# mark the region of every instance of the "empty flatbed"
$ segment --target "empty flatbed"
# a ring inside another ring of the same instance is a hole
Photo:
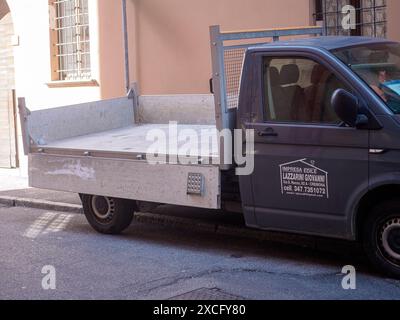
[[[122,98],[53,109],[40,110],[31,112],[26,108],[22,108],[23,130],[26,151],[29,155],[29,166],[30,186],[39,188],[71,192],[98,194],[136,200],[210,208],[220,208],[220,179],[219,154],[216,125],[178,124],[174,125],[137,123],[135,116],[135,104],[132,99]],[[149,152],[161,161],[165,154],[166,164],[152,165],[147,156]],[[184,163],[180,159],[186,159]]]

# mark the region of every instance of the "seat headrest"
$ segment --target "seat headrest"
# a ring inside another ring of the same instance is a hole
[[[319,84],[322,78],[322,77],[326,71],[325,67],[322,67],[324,66],[317,64],[319,65],[315,65],[312,71],[311,78],[311,83],[314,84]]]
[[[269,74],[271,85],[272,86],[279,86],[280,84],[280,75],[279,70],[275,67],[269,67],[268,70],[269,70]]]
[[[295,64],[289,64],[283,66],[280,73],[280,84],[283,85],[293,84],[298,82],[300,77],[300,72],[299,67]]]

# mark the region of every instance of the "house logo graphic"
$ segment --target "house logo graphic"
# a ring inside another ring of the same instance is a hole
[[[281,191],[283,196],[292,196],[311,197],[329,199],[329,193],[328,172],[316,166],[314,161],[306,161],[309,159],[303,159],[281,164],[280,167]]]

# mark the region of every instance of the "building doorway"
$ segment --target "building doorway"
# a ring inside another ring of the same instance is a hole
[[[16,126],[16,110],[15,87],[14,61],[12,41],[14,30],[10,10],[5,0],[0,0],[0,86],[0,168],[14,168],[18,166],[17,157]]]

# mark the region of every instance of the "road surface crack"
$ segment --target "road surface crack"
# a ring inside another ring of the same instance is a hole
[[[149,281],[145,283],[135,285],[136,287],[140,287],[142,288],[136,291],[138,293],[147,295],[154,291],[169,287],[177,284],[184,281],[202,278],[202,277],[225,273],[261,273],[269,275],[277,276],[290,277],[299,277],[303,278],[312,277],[321,277],[336,276],[337,272],[322,273],[314,274],[305,274],[293,273],[270,271],[261,269],[253,268],[235,268],[231,269],[221,268],[217,268],[183,276],[165,277]],[[134,285],[129,285],[123,288],[131,287]]]

